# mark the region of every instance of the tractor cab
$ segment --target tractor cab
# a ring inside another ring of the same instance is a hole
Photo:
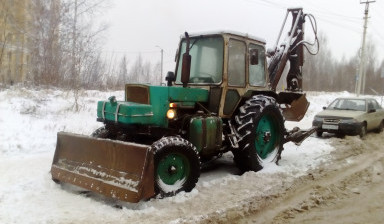
[[[244,95],[252,96],[254,91],[269,91],[268,85],[267,68],[265,50],[265,40],[242,33],[224,31],[215,33],[205,33],[193,34],[182,38],[179,47],[174,85],[183,85],[183,71],[187,71],[187,85],[190,87],[195,87],[208,89],[210,94],[208,105],[208,109],[222,117],[230,118],[241,101]],[[188,50],[190,57],[190,62],[185,62],[184,56]],[[184,64],[188,64],[190,68],[184,69]]]

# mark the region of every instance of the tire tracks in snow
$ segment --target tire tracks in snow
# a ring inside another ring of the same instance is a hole
[[[291,188],[274,195],[270,195],[276,199],[266,206],[250,212],[249,216],[232,220],[239,223],[299,223],[322,223],[320,222],[329,223],[330,219],[333,223],[339,222],[342,223],[349,220],[349,218],[354,216],[345,216],[341,219],[335,220],[318,215],[308,215],[317,211],[327,210],[327,207],[334,207],[336,203],[346,207],[351,206],[342,201],[349,201],[353,204],[354,201],[349,199],[362,200],[356,197],[366,193],[371,189],[378,190],[378,184],[383,183],[384,174],[383,171],[384,164],[383,133],[379,134],[372,133],[367,136],[365,140],[355,137],[347,137],[344,139],[330,138],[331,143],[336,149],[333,153],[332,164],[326,167],[322,166],[310,173],[306,177],[295,180]],[[342,209],[341,213],[345,212],[346,208],[336,208],[332,215],[338,217],[337,209]],[[382,191],[372,192],[383,196]],[[370,220],[363,221],[370,224]],[[374,208],[379,211],[383,208]],[[306,216],[313,219],[303,218]],[[372,198],[376,198],[373,194]],[[375,220],[371,220],[374,223]]]

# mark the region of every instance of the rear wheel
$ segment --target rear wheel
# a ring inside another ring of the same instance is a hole
[[[179,137],[165,137],[153,143],[152,147],[154,151],[155,173],[155,191],[162,196],[172,196],[181,191],[189,192],[194,188],[200,175],[200,161],[197,150],[191,143],[184,139]]]
[[[234,158],[236,164],[243,172],[251,170],[253,171],[257,171],[263,168],[265,162],[278,162],[283,148],[284,119],[279,108],[278,107],[274,98],[266,96],[254,96],[241,107],[239,113],[236,117],[237,131],[240,135],[239,144],[239,150],[233,150]]]

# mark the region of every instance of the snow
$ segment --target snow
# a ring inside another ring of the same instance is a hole
[[[198,207],[200,203],[207,203],[211,200],[209,192],[215,192],[223,197],[235,194],[240,187],[235,183],[245,183],[263,178],[264,183],[259,187],[267,192],[274,179],[270,174],[276,174],[285,177],[294,178],[306,175],[308,171],[327,162],[330,153],[333,149],[330,145],[328,139],[320,139],[311,136],[299,146],[290,143],[286,144],[279,165],[273,163],[267,164],[264,169],[257,173],[249,172],[242,175],[235,175],[237,171],[232,162],[232,155],[228,153],[218,160],[220,165],[216,169],[203,172],[195,189],[188,193],[182,192],[173,197],[161,199],[157,198],[135,204],[122,203],[122,209],[117,209],[113,206],[117,203],[111,199],[100,197],[90,197],[77,193],[77,188],[70,186],[61,186],[53,182],[49,173],[55,149],[57,132],[63,131],[89,135],[103,124],[96,122],[96,107],[97,101],[106,99],[113,94],[119,99],[124,99],[123,91],[113,92],[83,91],[79,100],[80,111],[75,113],[73,109],[74,101],[73,93],[69,91],[47,89],[33,90],[17,87],[0,91],[0,223],[102,223],[131,222],[128,220],[138,220],[164,214],[173,209],[180,212],[187,202]],[[288,129],[298,126],[303,129],[311,127],[313,116],[338,96],[353,96],[348,92],[334,93],[321,93],[317,92],[307,94],[311,104],[307,113],[301,122],[285,122]],[[183,217],[168,217],[171,223],[178,223],[183,222]],[[247,185],[243,186],[242,192],[253,192],[253,183],[251,188],[247,190]],[[205,214],[201,214],[191,219],[198,220],[205,218]],[[224,212],[225,204],[223,210],[219,209],[215,212]],[[379,103],[381,98],[375,97]],[[151,223],[150,219],[145,221]]]

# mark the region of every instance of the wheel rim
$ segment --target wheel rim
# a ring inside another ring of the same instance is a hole
[[[188,159],[183,155],[177,153],[173,153],[166,156],[160,160],[157,169],[157,174],[158,176],[162,181],[163,182],[168,185],[172,185],[174,184],[178,181],[182,180],[188,177],[190,170],[190,165]]]
[[[263,159],[267,158],[268,155],[274,150],[276,146],[276,142],[278,141],[278,127],[276,122],[275,121],[273,116],[269,115],[264,115],[259,121],[257,126],[256,128],[255,149],[258,155]]]

